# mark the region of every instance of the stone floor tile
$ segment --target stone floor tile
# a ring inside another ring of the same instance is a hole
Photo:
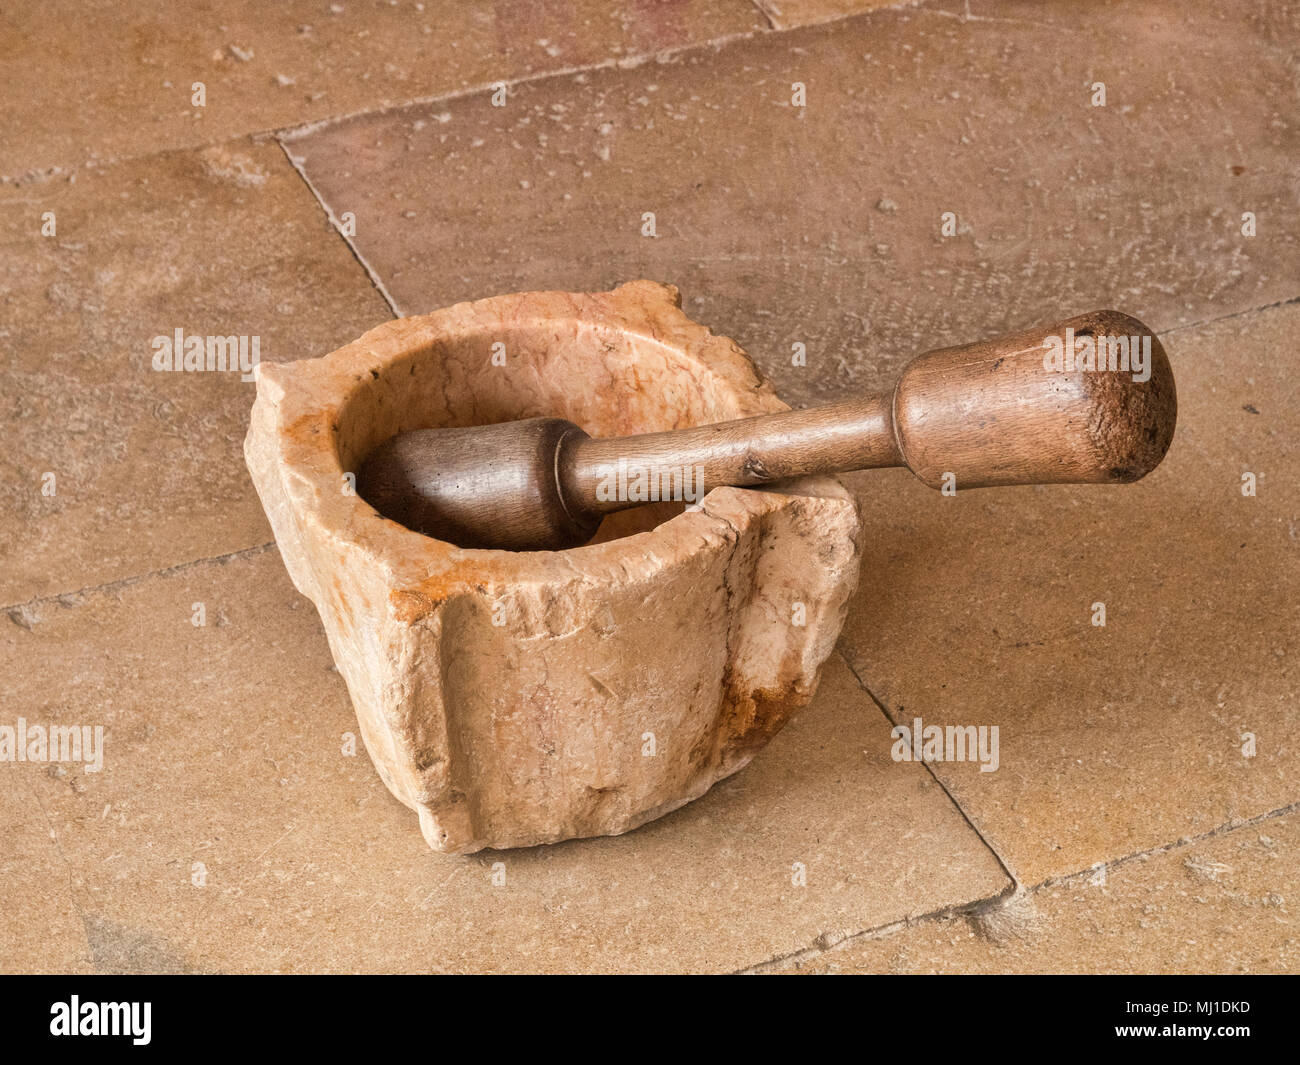
[[[0,973],[91,972],[91,952],[70,881],[70,862],[60,848],[50,825],[32,773],[52,771],[57,775],[60,766],[34,765],[0,764],[0,823],[3,827],[0,850]],[[9,718],[0,723],[16,728],[17,721]]]
[[[7,6],[0,18],[0,82],[10,88],[0,96],[0,127],[7,132],[0,150],[0,175],[15,177],[36,170],[147,154],[429,98],[543,73],[623,60],[765,28],[766,20],[748,0],[564,0],[542,4],[476,0],[350,0],[335,4],[304,0],[267,4],[249,0],[231,0],[197,9],[192,5],[54,1]],[[204,84],[204,106],[194,106],[194,83]]]
[[[1300,969],[1300,942],[1296,914],[1300,893],[1300,814],[1293,812],[1224,834],[1120,864],[1104,873],[1054,884],[971,915],[926,921],[879,938],[853,941],[836,950],[801,961],[796,970],[811,973],[1264,973],[1293,974]],[[1197,1014],[1190,1024],[1233,1023]]]
[[[1253,0],[1227,8],[1207,1],[1170,8],[997,0],[968,21],[955,9],[902,8],[683,53],[665,62],[532,81],[495,108],[486,94],[344,121],[294,138],[287,146],[336,213],[356,213],[356,246],[406,314],[503,292],[537,289],[595,290],[642,276],[678,284],[693,316],[742,344],[794,404],[892,384],[903,362],[921,351],[1114,305],[1162,330],[1294,297],[1300,228],[1287,175],[1300,148],[1289,87],[1300,9]],[[1255,217],[1255,236],[1242,235],[1245,212]]]
[[[1175,370],[1180,407],[1172,449],[1160,468],[1137,485],[976,490],[944,498],[899,470],[854,475],[866,527],[864,573],[874,574],[851,609],[841,644],[858,673],[899,724],[1000,726],[1000,769],[984,774],[973,763],[939,763],[933,767],[950,793],[1023,884],[1033,885],[1300,802],[1300,451],[1293,429],[1300,389],[1288,352],[1300,327],[1299,303],[1169,333],[1164,339]],[[1257,496],[1242,496],[1244,473],[1257,476]]]
[[[625,836],[461,857],[436,854],[425,845],[413,815],[387,793],[364,753],[343,754],[354,717],[311,604],[294,592],[273,547],[233,560],[206,562],[87,595],[79,605],[44,602],[27,625],[0,628],[0,667],[13,681],[5,706],[33,722],[105,726],[103,771],[54,773],[32,763],[5,767],[40,802],[66,865],[52,881],[77,893],[100,970],[231,971],[543,970],[582,971],[739,969],[868,929],[996,895],[1011,884],[992,855],[921,766],[894,763],[884,751],[888,724],[834,655],[817,699],[745,770],[684,809]],[[795,886],[796,863],[803,863],[807,886]],[[202,602],[205,626],[191,623]]]
[[[919,0],[754,0],[767,17],[770,24],[777,29],[784,29],[836,19],[884,7],[905,7],[915,5]]]
[[[261,358],[272,361],[324,354],[391,316],[391,312],[277,145],[238,141],[198,151],[173,153],[67,177],[38,180],[0,189],[0,416],[6,443],[0,461],[7,502],[0,512],[0,607],[266,543],[272,537],[244,467],[242,444],[255,385],[237,372],[157,372],[153,367],[155,336],[259,336]],[[50,212],[54,234],[41,235]]]

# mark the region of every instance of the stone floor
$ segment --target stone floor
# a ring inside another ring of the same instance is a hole
[[[1068,0],[559,0],[547,3],[225,1],[204,7],[60,2],[0,13],[0,413],[6,432],[0,538],[2,724],[103,724],[104,765],[0,763],[0,969],[7,971],[1297,971],[1300,844],[1300,481],[1294,339],[1300,331],[1295,92],[1300,12],[1268,1],[1076,5]],[[1160,330],[1179,380],[1180,426],[1168,460],[1140,485],[933,494],[901,470],[851,475],[868,527],[861,587],[814,704],[745,769],[690,806],[627,836],[461,858],[435,854],[348,739],[356,724],[313,608],[289,583],[242,461],[252,386],[237,374],[156,374],[151,338],[185,332],[257,335],[267,361],[323,355],[386,318],[506,291],[604,288],[641,276],[679,284],[691,315],[740,342],[795,406],[885,386],[915,352],[1113,305]],[[894,761],[891,725],[998,725],[999,766]]]

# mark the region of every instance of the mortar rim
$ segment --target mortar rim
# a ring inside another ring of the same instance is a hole
[[[255,408],[271,405],[274,413],[274,450],[302,530],[337,539],[356,565],[378,567],[406,593],[434,605],[454,594],[453,587],[556,583],[576,579],[599,583],[624,579],[630,548],[644,576],[646,559],[654,559],[656,574],[733,540],[737,533],[729,518],[711,513],[711,507],[734,512],[725,502],[736,492],[769,497],[768,506],[804,495],[843,499],[851,505],[851,496],[837,478],[826,476],[803,479],[809,491],[793,493],[719,487],[706,492],[699,511],[679,513],[653,528],[603,542],[557,551],[514,551],[463,548],[419,533],[383,516],[361,497],[337,490],[344,478],[339,423],[346,408],[368,384],[367,372],[376,379],[398,361],[461,331],[467,323],[499,321],[504,314],[525,309],[529,302],[564,300],[582,311],[567,318],[510,313],[512,324],[566,321],[611,328],[652,343],[709,374],[740,417],[789,409],[740,345],[687,316],[677,287],[641,279],[593,293],[551,291],[502,294],[381,323],[350,343],[322,356],[258,366]],[[652,318],[674,330],[665,337],[648,327]],[[256,408],[245,448],[247,454],[258,423]],[[353,382],[340,392],[337,387],[344,376]],[[647,329],[634,329],[638,317]],[[414,610],[412,620],[428,611]]]

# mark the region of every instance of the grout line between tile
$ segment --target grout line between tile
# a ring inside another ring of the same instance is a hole
[[[1096,875],[1098,869],[1109,870],[1156,855],[1192,846],[1203,841],[1260,825],[1277,818],[1300,812],[1300,801],[1240,822],[1229,822],[1205,833],[1111,860],[1065,876],[1049,878],[1029,888],[1014,887],[994,896],[964,904],[956,905],[847,936],[826,945],[817,945],[771,959],[738,971],[735,975],[749,975],[782,971],[826,954],[848,948],[855,944],[886,938],[918,925],[976,915],[999,907],[1017,895],[1031,896],[1043,890]]]
[[[778,956],[737,971],[738,976],[780,971],[857,943],[886,938],[919,924],[972,915],[997,908],[1016,896],[1031,895],[1052,887],[1069,883],[1157,855],[1171,852],[1292,814],[1300,813],[1300,801],[1241,821],[1231,821],[1193,837],[1188,837],[1103,862],[1064,876],[1051,877],[1029,887],[1023,886],[1000,855],[926,763],[926,767],[967,823],[993,855],[1012,883],[1010,887],[995,895],[947,907],[916,917],[910,918],[847,935],[830,943],[817,943],[801,950]],[[859,685],[892,724],[893,719],[883,704],[866,685],[838,643],[836,650]],[[1299,300],[1288,300],[1268,306],[1281,306]]]
[[[809,27],[820,26],[852,19],[869,17],[880,13],[937,7],[950,0],[893,0],[860,10],[827,14],[789,25],[779,25],[764,0],[751,0],[767,22],[772,32],[788,32]],[[937,14],[949,14],[953,17],[960,17],[955,13],[940,10],[933,11]],[[773,4],[778,18],[781,14],[779,4]],[[972,16],[971,21],[991,21]]]
[[[71,176],[82,170],[96,170],[179,151],[194,151],[242,139],[258,142],[273,139],[283,143],[358,117],[386,115],[410,108],[457,100],[486,92],[503,83],[509,88],[537,81],[611,69],[634,69],[652,62],[667,60],[692,51],[717,50],[731,44],[773,34],[780,34],[852,19],[865,19],[895,11],[923,10],[946,0],[896,0],[888,5],[786,27],[777,27],[756,0],[751,1],[769,27],[710,37],[655,51],[608,57],[598,62],[501,78],[452,91],[412,97],[381,106],[364,107],[303,122],[236,132],[215,139],[176,144],[156,151],[88,159],[73,163],[34,168],[19,174],[0,174],[0,186]]]
[[[1265,823],[1271,820],[1300,812],[1300,801],[1240,822],[1229,822],[1205,833],[1111,860],[1062,877],[1049,878],[1023,891],[1028,896],[1048,888],[1065,884],[1096,875],[1098,869],[1110,870],[1135,861],[1189,847],[1208,839],[1224,836]],[[976,914],[999,904],[1004,897],[973,905],[967,910],[956,909],[952,914],[940,913],[882,929],[876,934],[864,933],[839,942],[819,953],[826,953],[854,941],[883,938],[909,925],[928,920],[943,920],[953,916]]]
[[[1096,864],[1085,869],[1058,877],[1050,877],[1026,890],[1033,892],[1064,884],[1095,875],[1099,869],[1108,871],[1130,863],[1198,844],[1206,840],[1223,836],[1258,825],[1273,819],[1300,812],[1300,801],[1241,821],[1230,821],[1196,836],[1184,837],[1174,841]]]
[[[15,622],[21,624],[14,615],[23,613],[29,608],[59,603],[65,600],[78,598],[83,596],[126,588],[155,577],[166,577],[199,565],[210,563],[221,563],[255,556],[276,547],[275,541],[217,556],[209,556],[190,560],[160,569],[70,591],[35,597],[25,601],[0,606],[0,612],[9,614]]]
[[[387,289],[377,272],[366,260],[352,239],[346,235],[328,204],[307,175],[300,159],[296,158],[289,150],[283,139],[278,136],[275,139],[289,164],[297,174],[327,217],[330,227],[345,244],[356,261],[366,273],[372,285],[386,303],[395,318],[405,317],[398,307],[395,299]]]
[[[272,135],[279,139],[291,141],[356,118],[384,116],[412,108],[450,102],[488,93],[503,83],[508,90],[535,82],[614,69],[635,69],[653,62],[662,62],[690,52],[718,49],[740,41],[747,41],[774,31],[755,29],[691,42],[653,52],[637,53],[630,56],[609,57],[597,63],[545,70],[509,78],[499,78],[453,91],[412,98],[380,107],[367,107],[307,122],[261,131],[260,136]]]
[[[1023,891],[1020,882],[997,851],[974,823],[941,780],[936,776],[928,763],[923,763],[933,780],[944,793],[962,818],[994,858],[1009,882],[1008,886],[995,894],[944,907],[926,914],[901,920],[847,935],[832,942],[823,942],[823,936],[809,948],[778,956],[737,971],[736,975],[750,975],[787,968],[855,942],[886,937],[918,923],[975,913],[998,906]],[[860,688],[889,722],[894,723],[883,704],[866,685],[838,643],[834,652],[839,655]]]
[[[732,975],[756,975],[764,972],[781,970],[841,949],[850,944],[888,937],[915,925],[976,913],[995,906],[1017,893],[1017,888],[1014,884],[998,894],[959,904],[948,906],[919,916],[907,918],[848,935],[824,945],[819,943],[805,949],[779,956],[733,972]]]
[[[192,151],[241,139],[263,141],[267,139],[291,140],[361,116],[381,116],[409,108],[456,100],[487,92],[503,82],[508,88],[553,77],[562,77],[614,68],[630,69],[694,50],[714,49],[771,32],[790,32],[786,31],[755,29],[690,42],[674,47],[627,56],[609,57],[596,63],[548,70],[512,77],[501,78],[449,92],[438,92],[376,107],[364,107],[308,121],[231,133],[218,139],[179,144],[155,151],[85,160],[76,163],[36,168],[14,175],[0,174],[0,186],[68,176],[80,170],[99,169],[178,151]]]
[[[1174,326],[1168,329],[1161,331],[1161,335],[1166,335],[1187,330],[1198,328],[1235,318],[1292,305],[1300,302],[1300,295],[1271,303],[1237,311],[1233,311],[1214,317],[1186,324]]]
[[[1016,891],[1023,890],[1018,878],[998,851],[976,825],[942,780],[938,777],[930,763],[923,760],[922,764],[935,783],[944,793],[967,824],[993,856],[1003,871],[1012,882]],[[891,725],[897,724],[885,705],[866,684],[838,642],[835,651],[841,658],[861,689],[873,702]]]

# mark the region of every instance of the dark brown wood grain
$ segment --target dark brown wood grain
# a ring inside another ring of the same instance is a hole
[[[955,489],[1035,483],[1128,482],[1142,477],[1159,463],[1171,443],[1177,408],[1172,371],[1161,343],[1140,321],[1114,311],[1097,311],[1059,324],[927,353],[909,363],[894,391],[818,407],[675,431],[595,440],[567,420],[543,418],[480,427],[424,430],[401,435],[378,448],[363,465],[357,486],[362,496],[387,517],[429,535],[467,547],[558,549],[586,542],[606,513],[665,499],[697,502],[711,487],[751,486],[803,475],[905,465],[930,486]]]
[[[570,512],[561,497],[556,474],[556,459],[560,446],[569,435],[586,436],[576,425],[558,418],[536,418],[485,426],[419,431],[399,435],[380,447],[366,461],[358,475],[358,493],[385,516],[415,530],[465,547],[488,546],[515,549],[554,549],[590,540],[599,523],[599,513]]]

